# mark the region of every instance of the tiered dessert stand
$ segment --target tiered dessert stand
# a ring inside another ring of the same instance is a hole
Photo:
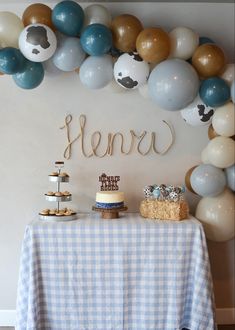
[[[69,182],[69,178],[68,174],[60,172],[64,165],[64,162],[58,161],[54,163],[56,168],[57,168],[57,172],[53,172],[49,177],[49,181],[51,182],[55,182],[57,185],[57,189],[55,193],[56,194],[51,195],[47,193],[45,196],[46,200],[50,202],[56,202],[57,206],[55,214],[53,214],[55,212],[51,212],[52,214],[42,214],[43,212],[39,213],[39,219],[44,220],[65,221],[71,220],[75,220],[77,217],[76,213],[70,210],[66,211],[64,215],[62,211],[61,212],[60,203],[63,202],[68,202],[72,200],[72,195],[69,193],[65,195],[62,194],[60,188],[61,183],[65,183]],[[55,196],[58,195],[60,196]]]

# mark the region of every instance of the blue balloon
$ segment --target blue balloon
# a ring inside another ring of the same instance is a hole
[[[12,75],[23,70],[26,64],[26,59],[20,51],[21,50],[11,47],[7,47],[0,50],[0,71],[6,74]]]
[[[206,196],[210,196],[212,197],[217,195],[221,193],[224,189],[226,184],[226,180],[225,173],[220,169],[212,165],[208,164],[202,164],[198,166],[197,166],[193,171],[190,178],[190,182],[193,190],[199,195],[204,197]]]
[[[80,40],[82,47],[86,53],[92,56],[99,56],[108,53],[112,46],[112,34],[110,29],[109,29],[104,25],[97,23],[89,25],[82,31],[82,32]]]
[[[38,62],[32,62],[28,60],[27,60],[25,69],[23,72],[17,73],[13,75],[13,79],[18,86],[24,89],[33,89],[40,85],[44,77],[44,69],[42,63]]]
[[[77,3],[73,1],[62,1],[56,5],[52,11],[52,21],[55,27],[61,32],[69,36],[73,36],[74,37],[78,36],[81,31],[83,25],[84,19],[84,12],[81,6]]]
[[[235,191],[235,165],[233,165],[229,167],[225,169],[225,170],[227,181],[228,186],[231,190]]]
[[[212,44],[210,43],[214,44],[215,42],[211,39],[207,37],[199,37],[199,45],[207,44],[209,43]]]
[[[199,90],[199,94],[203,102],[207,105],[211,107],[219,107],[225,104],[230,98],[230,88],[227,84],[222,78],[216,77],[212,77],[208,79],[207,79],[202,82]]]
[[[151,98],[157,105],[163,109],[173,111],[181,110],[191,103],[194,100],[198,93],[199,85],[199,79],[197,74],[194,68],[190,64],[183,60],[179,59],[169,59],[160,63],[154,68],[150,74],[148,81],[148,86],[149,94]]]
[[[231,87],[231,99],[234,104],[235,102],[235,80],[233,80]]]
[[[82,64],[79,71],[79,76],[82,84],[88,88],[91,89],[99,89],[105,87],[113,78],[113,63],[111,55],[104,54],[106,55],[98,56],[89,56]]]

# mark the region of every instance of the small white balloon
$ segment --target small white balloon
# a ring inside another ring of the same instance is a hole
[[[235,105],[231,102],[229,102],[224,105],[218,108],[214,115],[212,119],[212,125],[215,131],[218,135],[229,137],[235,135]]]
[[[218,136],[209,141],[207,148],[208,157],[210,164],[211,164],[219,168],[226,168],[232,166],[235,162],[235,141],[228,137]]]
[[[42,62],[47,60],[52,57],[56,49],[57,45],[57,40],[55,35],[53,31],[47,26],[43,24],[31,24],[26,27],[21,33],[19,37],[19,46],[20,50],[25,57],[29,60],[36,62]]]
[[[131,52],[133,53],[126,53],[120,56],[114,65],[114,77],[118,84],[127,89],[134,89],[138,88],[142,85],[146,84],[149,75],[150,69],[148,63],[144,61],[137,53]]]
[[[184,119],[186,123],[192,126],[201,126],[208,125],[212,122],[212,118],[215,112],[215,109],[205,104],[201,99],[199,95],[198,95],[191,104],[190,104],[185,108],[181,110],[181,115],[183,119]]]
[[[223,72],[220,76],[221,78],[225,80],[228,85],[231,86],[233,81],[235,78],[235,65],[234,63],[230,63],[225,66],[225,70]]]
[[[210,240],[218,242],[224,242],[229,240],[233,238],[235,234],[235,220],[234,216],[235,208],[235,201],[233,193],[227,188],[223,193],[215,197],[205,197],[200,200],[197,207],[196,212],[196,218],[202,222],[205,231],[206,237]]]
[[[84,12],[85,16],[84,23],[84,27],[88,25],[94,24],[97,23],[102,24],[108,27],[110,27],[112,19],[111,15],[107,8],[101,5],[97,4],[92,4],[85,8]]]
[[[192,57],[193,54],[199,44],[199,35],[191,29],[186,27],[175,27],[169,34],[171,43],[171,47],[170,58],[177,58],[186,60]]]

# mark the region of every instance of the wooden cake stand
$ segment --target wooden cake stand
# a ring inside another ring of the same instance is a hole
[[[119,212],[124,211],[126,211],[128,208],[125,206],[119,208],[115,208],[111,209],[100,208],[93,206],[92,209],[94,211],[101,212],[101,215],[102,219],[114,219],[119,218]]]

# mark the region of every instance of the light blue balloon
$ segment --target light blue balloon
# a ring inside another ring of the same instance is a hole
[[[197,74],[194,68],[190,64],[183,60],[179,59],[170,59],[160,63],[154,68],[149,77],[148,82],[149,93],[151,98],[155,101],[157,105],[163,109],[173,111],[180,110],[184,108],[194,100],[198,93],[199,87],[199,79]]]
[[[223,79],[219,77],[212,77],[202,81],[199,91],[199,94],[201,98],[205,104],[211,107],[219,107],[225,104],[230,98],[230,89],[229,87]]]
[[[190,181],[192,188],[198,195],[203,196],[203,197],[208,196],[212,197],[220,194],[224,190],[226,183],[226,177],[224,172],[220,169],[212,165],[208,164],[201,164],[193,170],[192,175],[191,173]]]
[[[59,31],[69,36],[75,37],[78,36],[81,31],[83,25],[84,17],[84,12],[82,8],[79,4],[74,1],[62,1],[57,4],[52,11],[52,20],[53,24],[57,29]]]
[[[231,86],[231,98],[233,103],[235,103],[235,80],[233,80],[233,82]]]
[[[225,170],[227,181],[228,186],[231,190],[235,191],[235,165],[233,165],[229,167],[225,169]]]
[[[24,89],[33,89],[39,86],[43,80],[44,76],[44,69],[42,63],[38,62],[32,62],[28,60],[27,60],[24,71],[17,73],[12,76],[16,84],[20,87]]]
[[[11,75],[21,71],[24,70],[25,65],[27,60],[26,59],[20,51],[21,50],[11,47],[7,47],[0,50],[0,72]]]
[[[73,71],[81,66],[81,65],[84,60],[86,55],[81,46],[80,41],[78,38],[70,37],[64,37],[60,38],[58,46],[52,58],[54,65],[61,70],[66,72]]]
[[[86,53],[92,56],[99,56],[105,54],[109,52],[112,46],[112,35],[111,30],[104,25],[97,23],[89,25],[82,31],[81,38],[81,44],[83,48]]]
[[[91,89],[99,89],[105,87],[113,78],[113,64],[112,57],[109,55],[104,55],[102,56],[91,56],[86,59],[81,66],[79,72],[80,79],[82,84],[88,88]]]

